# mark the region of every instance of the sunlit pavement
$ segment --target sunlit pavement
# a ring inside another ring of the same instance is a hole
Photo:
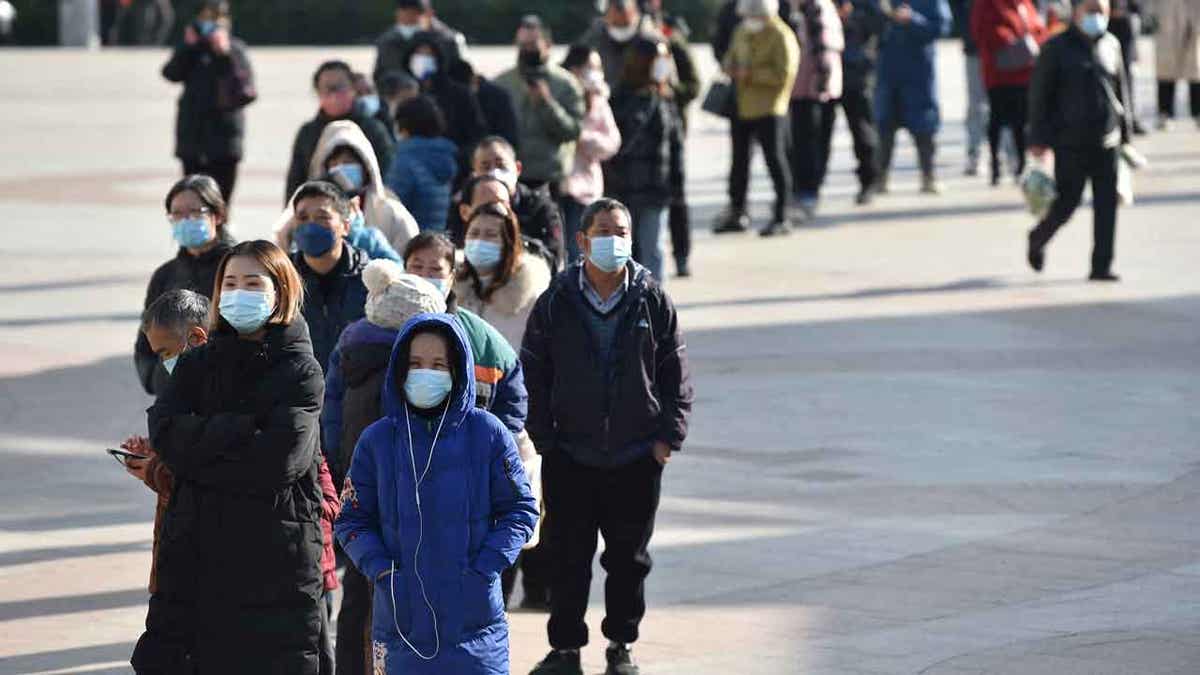
[[[1190,123],[1141,141],[1154,166],[1139,177],[1138,205],[1121,213],[1116,269],[1125,280],[1111,287],[1085,284],[1092,226],[1086,207],[1052,244],[1044,276],[1024,267],[1024,235],[1031,223],[1011,182],[998,190],[963,176],[961,55],[948,43],[941,54],[945,129],[939,158],[946,195],[918,197],[912,148],[902,139],[892,193],[867,209],[854,207],[849,140],[841,133],[820,219],[786,239],[712,238],[707,223],[722,205],[729,150],[723,125],[697,111],[689,147],[689,180],[696,220],[695,279],[667,284],[679,305],[699,392],[691,439],[667,470],[649,587],[650,610],[635,652],[647,673],[1054,673],[1194,673],[1200,670],[1200,413],[1200,188],[1200,135]],[[179,169],[171,157],[175,90],[157,76],[167,54],[153,50],[95,54],[67,51],[0,51],[0,495],[0,673],[123,673],[145,613],[153,499],[102,451],[144,428],[145,397],[136,383],[130,355],[148,274],[173,251],[160,200]],[[292,135],[317,104],[306,86],[313,68],[326,57],[343,56],[367,70],[369,49],[255,49],[261,101],[253,106],[234,216],[239,237],[263,237],[279,209]],[[512,614],[513,672],[526,672],[546,651],[543,614]],[[598,572],[589,618],[595,642],[584,653],[589,674],[603,671],[602,594]],[[762,167],[756,164],[756,215],[765,219],[770,196]],[[486,73],[501,70],[510,53],[475,49]],[[1143,68],[1141,102],[1152,104],[1152,81]]]

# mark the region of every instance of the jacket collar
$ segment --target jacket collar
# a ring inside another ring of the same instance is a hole
[[[201,265],[218,262],[236,243],[227,233],[219,238],[217,245],[198,256],[192,256],[183,246],[178,249],[176,258],[191,264]]]

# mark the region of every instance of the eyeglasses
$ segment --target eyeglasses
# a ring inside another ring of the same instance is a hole
[[[168,220],[173,224],[186,219],[195,219],[209,216],[213,211],[207,207],[199,207],[201,208],[184,211],[172,211],[168,213]]]

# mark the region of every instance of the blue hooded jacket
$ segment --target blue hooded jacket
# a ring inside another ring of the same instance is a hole
[[[384,418],[369,427],[359,440],[343,493],[343,511],[335,526],[337,537],[357,568],[374,583],[373,636],[377,661],[385,660],[387,673],[442,673],[496,675],[509,673],[508,631],[498,575],[512,564],[536,525],[538,514],[512,435],[496,417],[475,407],[474,361],[462,326],[450,316],[424,314],[407,322],[393,348],[383,395]],[[429,420],[410,411],[396,377],[408,367],[403,360],[415,329],[434,323],[453,336],[452,350],[458,376],[448,400],[444,419]],[[404,638],[425,655],[438,655],[426,662],[404,643]],[[443,425],[435,447],[431,447],[439,422]]]
[[[421,231],[445,231],[447,215],[451,202],[451,184],[458,170],[457,154],[458,150],[453,142],[445,138],[412,137],[397,144],[395,155],[385,177],[386,186],[394,192],[415,218]]]
[[[881,38],[875,99],[877,122],[881,130],[903,127],[914,133],[936,133],[941,126],[940,107],[937,92],[936,41],[950,31],[952,17],[947,0],[908,0],[913,13],[912,20],[907,26],[891,22]]]

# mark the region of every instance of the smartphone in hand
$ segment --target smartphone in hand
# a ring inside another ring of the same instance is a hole
[[[129,467],[131,462],[138,462],[148,460],[148,456],[129,452],[124,450],[108,448],[107,453],[125,467]]]

